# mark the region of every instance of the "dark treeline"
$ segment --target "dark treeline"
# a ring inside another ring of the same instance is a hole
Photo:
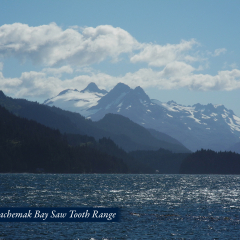
[[[88,147],[99,151],[105,154],[116,157],[123,160],[123,162],[127,165],[128,169],[128,173],[155,173],[155,168],[151,169],[151,170],[146,167],[148,165],[148,161],[145,163],[143,163],[126,152],[122,149],[118,147],[116,143],[109,138],[104,138],[98,140],[100,141],[94,141],[96,140],[92,137],[79,135],[80,134],[64,134],[64,136],[67,140],[70,145],[75,146],[88,146]]]
[[[97,141],[95,138],[84,135],[69,133],[61,134],[59,130],[55,130],[45,126],[32,120],[28,120],[14,115],[4,108],[0,106],[0,172],[36,172],[59,173],[166,173],[207,174],[240,174],[240,155],[232,152],[216,152],[209,150],[202,150],[191,154],[187,153],[174,153],[165,149],[160,149],[156,151],[145,151],[141,150],[128,153],[119,147],[109,138],[103,137]]]
[[[160,149],[157,151],[150,150],[148,151],[135,151],[128,153],[123,150],[116,145],[110,138],[102,138],[97,142],[91,137],[72,134],[65,134],[66,139],[70,144],[75,146],[80,145],[85,145],[121,159],[126,163],[128,167],[129,173],[166,173],[164,174],[170,173],[174,174],[175,173],[179,173],[180,166],[184,158],[190,154],[187,153],[173,153],[170,151],[164,149]]]
[[[137,163],[139,167],[138,171],[140,172],[147,173],[155,173],[174,174],[178,174],[179,172],[182,161],[190,154],[188,153],[172,153],[171,151],[164,149],[160,149],[157,151],[135,151],[130,153],[130,156],[137,160]]]
[[[205,150],[201,150],[191,154],[185,159],[183,161],[180,169],[180,173],[187,174],[240,174],[240,154],[239,154],[232,152],[215,152],[211,150]]]

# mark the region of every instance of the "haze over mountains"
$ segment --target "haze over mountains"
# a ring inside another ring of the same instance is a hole
[[[195,151],[202,148],[207,149],[211,149],[217,151],[224,151],[229,149],[240,141],[240,118],[235,115],[232,110],[227,109],[222,105],[216,105],[210,104],[206,105],[196,104],[192,106],[184,106],[172,101],[165,103],[149,98],[141,87],[137,87],[133,89],[123,83],[119,83],[110,91],[100,90],[94,83],[90,83],[85,89],[81,91],[68,89],[63,91],[55,97],[47,100],[43,103],[49,106],[55,106],[67,110],[80,113],[82,115],[95,121],[102,119],[106,114],[110,113],[119,114],[129,118],[134,122],[149,129],[150,128],[166,134],[176,139],[189,149]]]

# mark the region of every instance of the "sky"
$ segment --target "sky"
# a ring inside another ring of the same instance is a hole
[[[206,0],[168,0],[123,0],[119,1],[105,0],[60,0],[42,1],[23,0],[19,1],[7,0],[1,0],[0,5],[0,89],[8,96],[15,98],[23,98],[41,103],[48,98],[55,96],[64,89],[74,89],[83,90],[90,82],[94,82],[100,87],[110,91],[119,81],[133,88],[141,86],[150,97],[165,102],[173,100],[182,105],[205,104],[221,104],[234,111],[235,115],[240,116],[240,30],[239,26],[240,18],[240,1]]]

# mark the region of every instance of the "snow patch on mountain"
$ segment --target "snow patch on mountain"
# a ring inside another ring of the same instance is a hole
[[[226,123],[230,126],[231,130],[239,131],[240,133],[240,126],[238,126],[232,121],[234,120],[228,117],[228,123],[226,120]]]
[[[124,92],[122,93],[121,94],[118,98],[117,96],[117,99],[111,104],[115,105],[119,104],[119,103],[122,99],[127,93],[128,92]]]
[[[93,114],[99,110],[100,109],[95,109],[91,111],[87,110],[93,106],[97,105],[98,101],[105,95],[106,95],[107,91],[103,90],[100,90],[94,83],[90,83],[84,90],[80,91],[76,89],[68,89],[64,90],[61,92],[56,96],[46,100],[44,103],[45,105],[58,107],[62,109],[70,111],[77,112],[84,116],[89,116],[87,115]],[[94,90],[95,92],[92,91]]]
[[[240,118],[234,115],[233,114],[233,118],[238,125],[240,125]]]
[[[205,119],[210,119],[212,117],[207,116],[203,114],[202,113],[202,118]]]

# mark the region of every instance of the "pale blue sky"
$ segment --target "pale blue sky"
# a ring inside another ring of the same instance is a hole
[[[45,1],[24,0],[20,1],[1,0],[0,5],[0,71],[3,75],[0,79],[0,88],[8,95],[14,97],[20,97],[41,102],[64,88],[77,88],[81,90],[89,81],[95,81],[100,87],[110,89],[120,80],[133,87],[141,85],[150,97],[164,102],[172,100],[185,105],[191,105],[197,103],[223,104],[240,116],[240,50],[239,46],[240,38],[240,1],[202,0],[163,1],[149,0],[108,1],[104,0],[68,1],[57,0]],[[75,51],[80,35],[88,42],[89,51]],[[107,36],[107,41],[94,41],[93,32],[98,40]],[[48,26],[46,31],[38,30],[44,25]],[[73,30],[63,36],[60,34],[69,29]],[[54,48],[60,40],[61,44],[52,52],[51,48]],[[39,31],[36,38],[31,38],[35,31]],[[70,51],[69,56],[65,47]],[[16,29],[22,29],[17,33]],[[120,43],[115,46],[116,41]],[[63,54],[62,49],[66,50]],[[22,25],[13,25],[17,23]]]

